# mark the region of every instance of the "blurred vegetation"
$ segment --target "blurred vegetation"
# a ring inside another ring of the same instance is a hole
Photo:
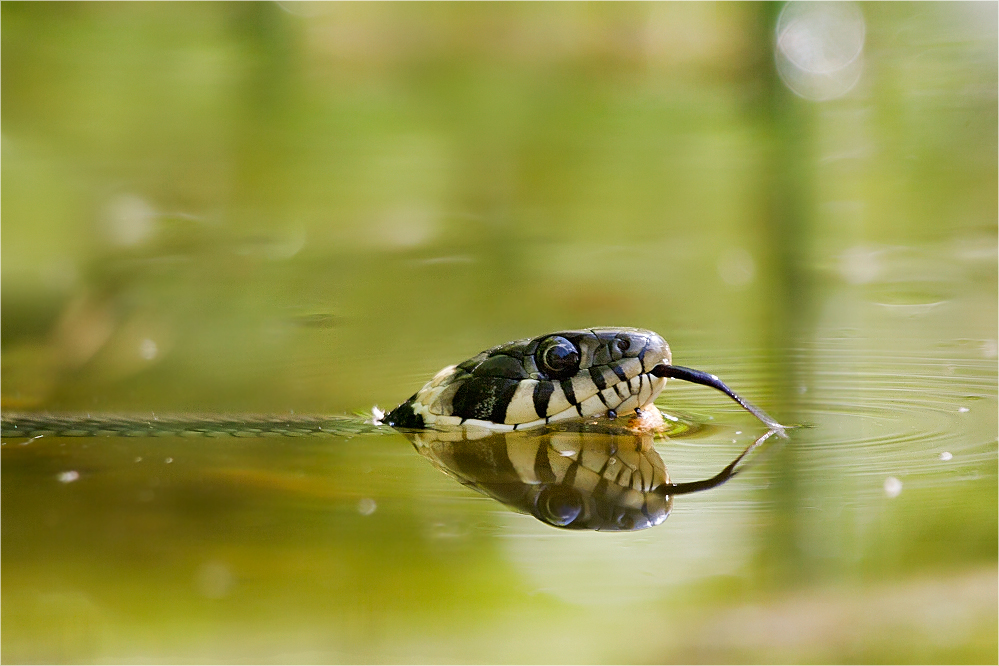
[[[995,661],[997,232],[997,11],[995,3],[863,3],[861,76],[846,94],[820,102],[797,96],[775,69],[775,31],[784,5],[765,3],[5,3],[0,4],[2,220],[0,328],[3,408],[111,411],[349,412],[400,402],[440,368],[502,341],[580,325],[633,325],[658,330],[671,342],[676,362],[716,372],[783,420],[812,424],[738,483],[681,504],[661,529],[620,539],[536,531],[430,469],[399,437],[299,443],[156,440],[36,443],[3,448],[4,661]],[[667,405],[717,420],[717,437],[694,447],[672,442],[662,458],[684,480],[709,474],[742,423],[724,399],[669,387]],[[76,484],[53,481],[66,468],[81,471]],[[379,510],[365,517],[356,502],[374,497]],[[903,483],[896,498],[881,485],[889,475]]]

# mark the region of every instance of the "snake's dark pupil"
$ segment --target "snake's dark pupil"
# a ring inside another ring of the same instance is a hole
[[[622,353],[626,352],[630,346],[630,341],[626,339],[619,338],[616,343],[618,350]]]
[[[580,355],[578,349],[568,340],[559,336],[554,336],[546,341],[542,347],[541,361],[540,366],[554,379],[562,379],[575,374],[578,369],[580,361]]]
[[[583,501],[579,493],[574,489],[555,486],[544,488],[539,494],[536,501],[539,514],[543,521],[556,526],[564,527],[573,522],[580,514],[583,508]]]
[[[567,350],[561,346],[550,348],[546,355],[547,364],[553,369],[558,370],[574,366],[578,361],[578,353],[574,350]]]

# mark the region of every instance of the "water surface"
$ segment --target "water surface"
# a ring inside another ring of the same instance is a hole
[[[561,329],[608,325],[652,328],[670,341],[675,363],[711,372],[782,422],[803,425],[757,454],[745,472],[712,491],[676,497],[664,523],[638,532],[572,532],[551,527],[464,487],[429,464],[401,433],[373,427],[302,437],[62,437],[2,438],[2,656],[5,662],[994,662],[997,657],[997,486],[996,19],[995,4],[864,4],[840,23],[864,29],[837,93],[773,55],[778,5],[225,5],[93,4],[78,6],[3,4],[3,410],[105,414],[328,415],[360,423],[373,406],[394,408],[440,369],[499,343]],[[656,405],[693,428],[653,444],[675,483],[712,477],[766,430],[716,391],[671,381]]]

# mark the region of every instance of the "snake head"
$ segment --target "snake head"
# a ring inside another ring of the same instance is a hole
[[[517,430],[565,420],[630,414],[652,403],[665,386],[666,380],[656,368],[671,364],[670,349],[665,340],[653,331],[630,328],[595,328],[558,332],[508,343],[487,350],[457,365],[445,368],[408,400],[387,415],[384,421],[390,425],[406,428],[477,426],[492,430]]]

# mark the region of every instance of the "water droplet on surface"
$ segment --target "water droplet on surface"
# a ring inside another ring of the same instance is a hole
[[[60,482],[65,483],[70,483],[78,480],[80,476],[78,472],[74,470],[62,472],[57,477]]]
[[[146,360],[152,360],[156,358],[158,354],[158,346],[154,340],[147,338],[141,341],[139,348],[139,353],[142,358]]]
[[[970,411],[971,410],[967,407],[961,407],[957,409],[958,413],[966,413]]]
[[[902,492],[902,481],[893,476],[888,476],[884,482],[884,490],[886,495],[891,498],[897,497]]]
[[[950,452],[944,451],[939,454],[939,459],[943,461],[947,461],[952,460],[953,456]]]
[[[363,498],[357,502],[357,509],[360,514],[367,516],[373,514],[377,508],[377,503],[372,498]]]
[[[141,245],[150,240],[157,230],[156,219],[156,212],[151,205],[142,198],[133,194],[123,194],[116,197],[108,204],[103,221],[108,240],[114,245],[121,247],[132,247]]]

